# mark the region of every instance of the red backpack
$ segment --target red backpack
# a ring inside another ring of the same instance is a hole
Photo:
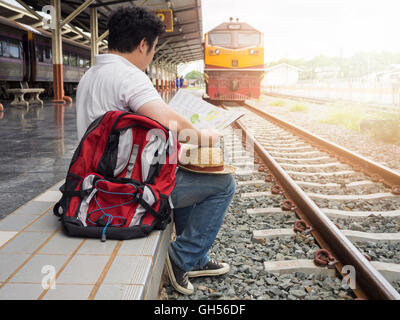
[[[72,158],[64,185],[60,187],[62,198],[54,207],[54,214],[60,218],[64,232],[70,236],[101,238],[104,242],[106,238],[122,240],[146,236],[154,229],[164,229],[171,220],[170,216],[172,207],[170,195],[175,185],[175,175],[180,144],[169,129],[152,119],[134,113],[118,111],[110,111],[97,119],[91,124],[82,138]]]

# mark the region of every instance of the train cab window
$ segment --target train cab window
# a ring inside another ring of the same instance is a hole
[[[254,46],[258,46],[260,43],[260,34],[256,33],[249,33],[239,32],[238,35],[237,42],[238,40],[238,45],[241,47]]]
[[[84,67],[89,68],[90,66],[90,60],[88,59],[84,59]]]
[[[230,46],[232,43],[232,34],[230,33],[209,33],[208,36],[208,41],[210,45],[217,46]]]
[[[76,55],[71,54],[70,57],[70,65],[73,66],[77,66],[77,59]]]
[[[68,54],[63,54],[63,64],[65,65],[69,65],[69,58]]]

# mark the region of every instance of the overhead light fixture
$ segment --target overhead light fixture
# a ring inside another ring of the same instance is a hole
[[[170,9],[172,5],[171,2],[172,1],[167,1],[167,5],[168,9]]]

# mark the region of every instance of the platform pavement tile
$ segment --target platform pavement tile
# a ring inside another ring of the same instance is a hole
[[[67,260],[69,256],[67,255],[44,255],[36,254],[9,280],[10,283],[25,282],[41,283],[44,277],[48,277],[50,273],[49,269],[44,269],[44,267],[49,266],[48,268],[54,268],[55,275]]]
[[[142,256],[117,256],[113,262],[103,282],[105,284],[126,284],[145,285],[150,275],[151,270],[152,260],[150,257]]]
[[[39,251],[39,253],[44,254],[65,254],[69,255],[73,253],[84,239],[80,238],[74,238],[66,236],[61,230],[55,234]]]
[[[0,281],[4,281],[22,264],[29,256],[29,254],[0,254]]]
[[[8,243],[3,246],[0,250],[0,254],[5,253],[33,253],[45,240],[51,236],[52,232],[22,232],[13,239]]]
[[[8,215],[28,202],[33,198],[35,197],[37,193],[22,193],[10,192],[4,192],[0,191],[0,218],[1,220],[8,216]]]
[[[94,299],[95,300],[142,300],[143,298],[144,287],[140,285],[120,285],[102,284],[99,289]]]
[[[0,222],[0,230],[3,231],[19,231],[26,227],[29,224],[39,216],[31,215],[17,215],[13,214],[6,217],[2,220]]]
[[[58,217],[55,216],[52,211],[49,211],[42,216],[24,231],[49,231],[53,232],[59,228],[61,224]]]
[[[65,179],[62,180],[51,187],[50,186],[49,190],[54,191],[59,191],[59,188],[65,183]]]
[[[128,240],[123,242],[119,251],[118,250],[118,255],[146,255],[153,256],[157,251],[159,244],[161,238],[162,232],[157,230],[152,232],[149,236],[141,238],[133,239]]]
[[[17,234],[19,232],[13,231],[0,231],[0,248],[3,245]]]
[[[0,300],[36,300],[39,296],[43,290],[41,284],[32,284],[12,283],[6,283],[0,290]]]
[[[105,242],[101,242],[100,239],[86,239],[85,243],[82,246],[77,253],[78,255],[82,254],[91,255],[89,254],[96,255],[111,255],[112,251],[113,251],[119,240],[115,240],[109,239]],[[131,241],[129,240],[124,240],[127,241]]]
[[[61,199],[62,193],[59,191],[48,190],[32,200],[36,201],[53,202],[57,202]]]
[[[57,282],[54,289],[49,289],[42,299],[43,300],[87,300],[93,288],[93,285],[73,285],[57,284]]]
[[[66,267],[62,272],[57,280],[58,283],[65,284],[95,284],[103,270],[109,258],[108,256],[79,255],[75,255]]]
[[[159,287],[165,264],[166,258],[167,249],[169,245],[169,241],[172,227],[168,226],[164,232],[160,241],[160,245],[153,259],[153,264],[150,278],[148,279],[149,284],[146,288],[144,299],[157,299],[159,292]]]
[[[54,202],[31,201],[30,201],[24,205],[14,211],[12,214],[19,215],[34,215],[36,216],[41,214],[45,212],[54,206]]]

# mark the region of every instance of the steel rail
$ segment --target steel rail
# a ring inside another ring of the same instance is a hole
[[[293,124],[283,120],[260,109],[256,107],[244,104],[244,107],[265,119],[272,121],[284,128],[290,130],[316,144],[326,149],[335,156],[339,155],[360,166],[360,169],[369,175],[377,174],[382,178],[381,182],[390,187],[399,186],[400,184],[400,174],[385,166],[356,153],[323,138],[319,137],[308,131]]]
[[[384,300],[400,300],[400,295],[391,285],[371,264],[352,243],[305,193],[270,155],[238,119],[234,124],[246,133],[246,141],[253,143],[255,152],[256,151],[283,188],[286,196],[295,202],[297,208],[295,211],[311,225],[313,229],[312,234],[321,247],[328,249],[340,262],[338,270],[343,276],[348,275],[341,272],[341,267],[345,265],[353,266],[356,274],[356,283],[357,287],[354,291],[358,297],[371,299]]]

